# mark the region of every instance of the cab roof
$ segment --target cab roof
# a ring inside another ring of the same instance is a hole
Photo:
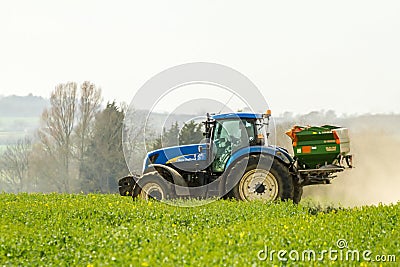
[[[234,119],[261,119],[263,118],[263,114],[251,113],[245,113],[239,112],[237,113],[233,113],[217,114],[210,117],[215,120]]]

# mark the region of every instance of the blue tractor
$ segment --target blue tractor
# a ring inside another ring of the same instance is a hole
[[[271,114],[269,110],[265,114],[247,113],[233,113],[208,115],[205,122],[204,142],[196,144],[163,148],[148,153],[144,161],[142,176],[130,175],[119,180],[119,190],[121,195],[145,199],[153,198],[160,200],[179,198],[203,198],[216,197],[233,198],[246,201],[255,200],[269,201],[290,199],[297,203],[301,200],[303,186],[315,184],[328,184],[334,176],[333,174],[344,170],[342,163],[345,158],[348,164],[350,157],[348,151],[341,153],[337,133],[331,129],[343,129],[339,127],[324,128],[318,134],[325,137],[320,147],[314,138],[312,143],[305,141],[303,158],[300,151],[304,148],[297,145],[299,141],[296,134],[301,138],[309,139],[301,136],[301,128],[297,127],[291,134],[296,151],[299,157],[290,155],[286,149],[268,144],[268,128]],[[307,155],[312,155],[313,166],[307,164]],[[323,152],[315,155],[311,152],[322,150]],[[317,136],[313,127],[312,137]],[[329,153],[329,162],[325,160]],[[327,144],[329,149],[323,149]],[[334,145],[338,150],[333,151]]]

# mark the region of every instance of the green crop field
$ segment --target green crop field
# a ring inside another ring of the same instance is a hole
[[[190,208],[172,206],[157,202],[134,201],[116,195],[20,194],[0,194],[0,266],[26,266],[30,265],[53,266],[204,266],[237,266],[308,265],[367,266],[374,265],[395,266],[400,263],[400,238],[399,233],[400,203],[395,205],[362,207],[348,209],[327,207],[321,208],[308,204],[277,203],[243,202],[220,200],[207,205]]]
[[[7,149],[7,145],[0,145],[0,154]]]
[[[0,125],[3,125],[8,126],[21,124],[30,125],[38,125],[40,120],[40,117],[0,117]]]

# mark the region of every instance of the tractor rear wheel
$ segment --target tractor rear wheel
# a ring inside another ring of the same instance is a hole
[[[249,201],[254,200],[269,201],[293,199],[294,190],[292,178],[287,167],[274,158],[262,155],[250,155],[238,161],[232,169],[231,169],[227,179],[235,181],[238,181],[229,194],[230,196],[239,200]],[[235,176],[243,174],[242,177],[235,177]],[[243,168],[245,168],[244,173]]]
[[[161,201],[173,198],[174,195],[171,188],[166,180],[160,175],[155,171],[145,174],[138,180],[133,193],[133,198],[138,197],[145,200],[154,199]]]

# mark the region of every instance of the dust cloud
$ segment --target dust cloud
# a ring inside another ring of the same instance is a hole
[[[375,128],[375,130],[361,131],[351,134],[351,149],[354,156],[353,163],[355,168],[342,172],[334,179],[330,185],[318,185],[305,187],[303,198],[310,198],[315,201],[340,205],[350,207],[354,206],[396,203],[400,200],[400,162],[398,157],[400,146],[400,133],[386,132]]]

